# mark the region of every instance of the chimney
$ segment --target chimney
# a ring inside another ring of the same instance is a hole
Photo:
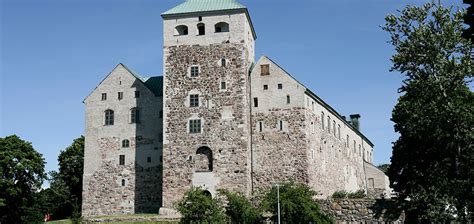
[[[360,131],[360,125],[359,120],[361,116],[358,114],[351,114],[350,117],[350,121],[352,122],[350,122],[355,129],[359,131]]]

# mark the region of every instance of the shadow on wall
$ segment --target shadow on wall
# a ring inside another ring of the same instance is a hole
[[[135,184],[134,213],[157,213],[162,204],[162,185],[163,181],[162,176],[163,175],[162,156],[163,143],[162,139],[162,109],[160,96],[156,96],[140,81],[137,79],[133,85],[136,89],[135,95],[136,103],[136,108],[130,108],[129,118],[131,123],[135,123],[136,130],[135,133],[135,139],[132,139],[135,151]]]
[[[397,200],[393,200],[377,199],[373,205],[369,207],[373,212],[374,214],[374,218],[378,219],[383,218],[383,220],[388,221],[396,221],[402,219],[404,220],[405,216],[405,214],[403,208],[403,204]]]

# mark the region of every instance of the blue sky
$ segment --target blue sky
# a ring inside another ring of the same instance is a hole
[[[73,139],[84,133],[84,106],[82,101],[101,80],[120,62],[143,75],[162,75],[162,21],[160,14],[184,0],[0,0],[0,137],[15,134],[28,141],[46,158],[46,170],[56,170],[59,151],[70,145]],[[258,37],[256,44],[256,58],[265,54],[279,64],[343,115],[358,113],[362,116],[361,125],[362,131],[375,145],[375,164],[386,163],[390,161],[392,143],[397,137],[390,119],[392,109],[398,98],[397,89],[401,84],[401,75],[389,72],[393,48],[387,42],[389,35],[380,29],[386,15],[392,13],[408,4],[421,4],[429,1],[413,0],[270,0],[239,0],[249,8]],[[463,5],[461,0],[449,1],[443,0],[443,4]]]

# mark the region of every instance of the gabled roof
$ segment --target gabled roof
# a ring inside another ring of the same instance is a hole
[[[186,0],[185,2],[163,13],[162,15],[181,14],[187,13],[204,12],[217,11],[237,9],[246,9],[246,7],[234,0]]]
[[[375,145],[363,134],[353,126],[349,123],[333,108],[319,97],[303,84],[300,82],[293,76],[283,68],[268,57],[266,56],[262,56],[257,62],[256,64],[259,64],[261,60],[265,58],[275,65],[279,68],[290,77],[306,89],[305,93],[310,96],[314,100],[320,104],[325,108],[332,113],[341,120],[350,128],[357,134],[367,141],[368,144],[372,147]]]
[[[138,80],[142,82],[155,96],[163,96],[163,76],[145,77],[143,77],[134,71],[130,69],[123,64],[119,63],[96,87],[88,95],[83,101],[84,103],[88,97],[104,82],[107,78],[117,67],[121,66],[124,68],[133,76]]]

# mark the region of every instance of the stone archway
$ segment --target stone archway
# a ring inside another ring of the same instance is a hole
[[[213,158],[212,151],[210,148],[203,146],[204,147],[200,147],[196,152],[195,161],[195,171],[198,172],[212,172],[213,170]]]

